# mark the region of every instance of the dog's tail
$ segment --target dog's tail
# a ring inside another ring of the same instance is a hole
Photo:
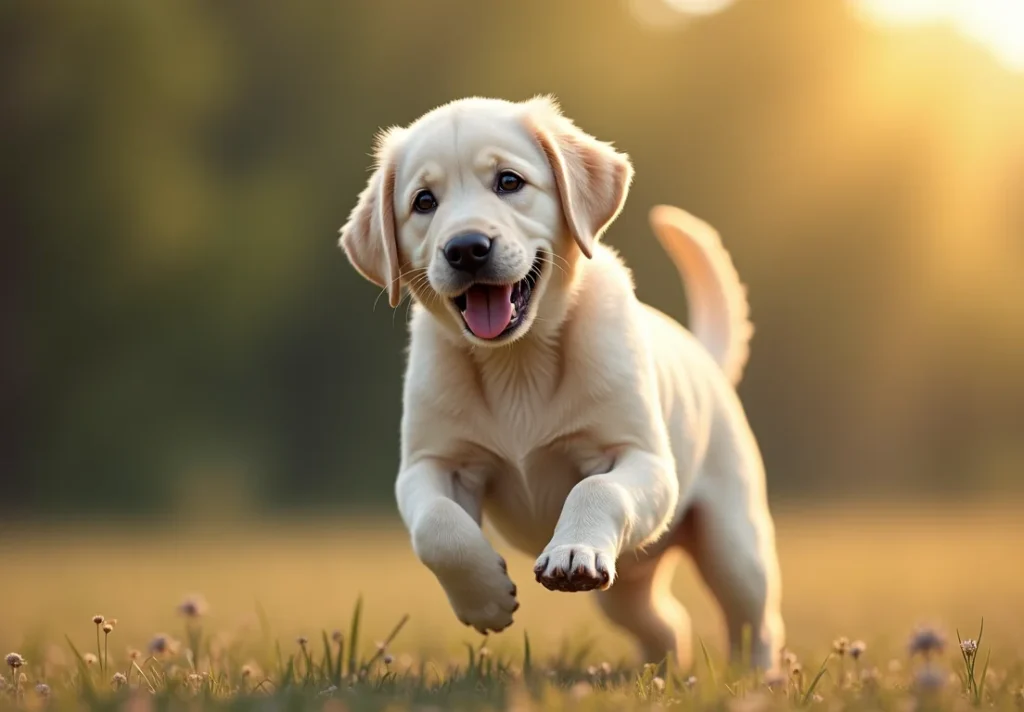
[[[749,318],[749,308],[745,286],[741,282],[731,259],[714,228],[703,221],[676,207],[659,205],[650,210],[650,222],[656,235],[682,276],[689,309],[689,329],[710,353],[734,385],[739,382],[749,355],[749,343],[754,330]]]

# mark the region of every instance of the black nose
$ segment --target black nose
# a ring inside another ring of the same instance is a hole
[[[491,249],[491,239],[482,233],[466,233],[452,238],[445,246],[443,250],[446,259],[450,266],[458,270],[471,273],[475,273],[487,263]]]

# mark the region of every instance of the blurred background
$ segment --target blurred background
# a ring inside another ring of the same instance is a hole
[[[5,2],[0,6],[0,502],[5,552],[28,551],[31,524],[76,522],[306,519],[393,524],[406,309],[392,313],[337,249],[337,233],[368,176],[372,136],[380,127],[406,123],[447,100],[474,94],[516,99],[552,92],[581,127],[631,154],[638,173],[627,207],[607,237],[636,272],[639,296],[684,322],[683,287],[645,223],[653,202],[675,203],[717,226],[749,290],[756,333],[741,393],[766,458],[772,503],[779,512],[810,512],[841,503],[857,516],[873,511],[1011,501],[1024,490],[1024,9],[1019,0],[569,0],[287,3],[124,2]],[[806,519],[793,522],[791,560],[822,532]],[[57,537],[40,561],[68,563],[68,538]],[[40,588],[59,581],[28,567],[21,574]],[[998,521],[1004,540],[1022,528],[1011,515]],[[415,569],[402,536],[397,538],[402,565]],[[203,579],[187,567],[173,583]]]

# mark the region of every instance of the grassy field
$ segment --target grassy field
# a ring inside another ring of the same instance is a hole
[[[231,700],[234,707],[323,707],[336,710],[476,707],[500,709],[626,708],[678,705],[746,712],[802,705],[909,712],[929,706],[963,710],[975,703],[1014,709],[1024,680],[1024,523],[1016,503],[956,508],[796,510],[776,508],[790,648],[803,670],[772,685],[725,669],[722,620],[691,568],[682,570],[675,585],[693,618],[695,632],[708,649],[692,670],[637,670],[628,640],[604,621],[588,595],[549,592],[533,582],[530,560],[501,545],[522,604],[513,627],[486,640],[456,622],[436,581],[413,557],[405,534],[390,521],[189,524],[177,528],[80,525],[73,528],[5,531],[0,538],[0,651],[16,651],[28,661],[19,670],[3,669],[7,686],[0,705],[14,703],[11,681],[24,674],[17,690],[18,705],[134,705],[141,709],[175,700],[188,707]],[[908,653],[908,641],[917,625],[930,625],[947,637],[945,649],[926,660]],[[976,638],[982,617],[986,624],[973,684],[955,676],[965,668],[955,633]],[[867,648],[858,661],[833,652],[812,692],[808,690],[838,637],[865,640]],[[201,617],[188,619],[177,607],[193,593],[209,604]],[[118,621],[97,653],[97,613]],[[151,657],[150,644],[161,633],[172,650]],[[114,673],[131,671],[128,684],[115,692]],[[362,598],[359,633],[352,636],[353,610]],[[376,646],[409,616],[383,651]],[[100,658],[79,663],[73,650]],[[36,693],[38,683],[50,686],[49,698]],[[530,658],[524,658],[524,633],[529,636]],[[142,651],[133,666],[128,650]],[[184,651],[200,650],[196,661]]]

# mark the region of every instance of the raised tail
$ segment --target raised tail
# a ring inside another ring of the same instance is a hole
[[[655,234],[679,271],[683,281],[689,309],[689,329],[711,354],[733,384],[738,384],[749,356],[749,345],[754,329],[749,319],[749,307],[745,286],[741,282],[729,254],[722,244],[717,231],[705,222],[676,207],[658,204],[650,212],[649,219]]]

